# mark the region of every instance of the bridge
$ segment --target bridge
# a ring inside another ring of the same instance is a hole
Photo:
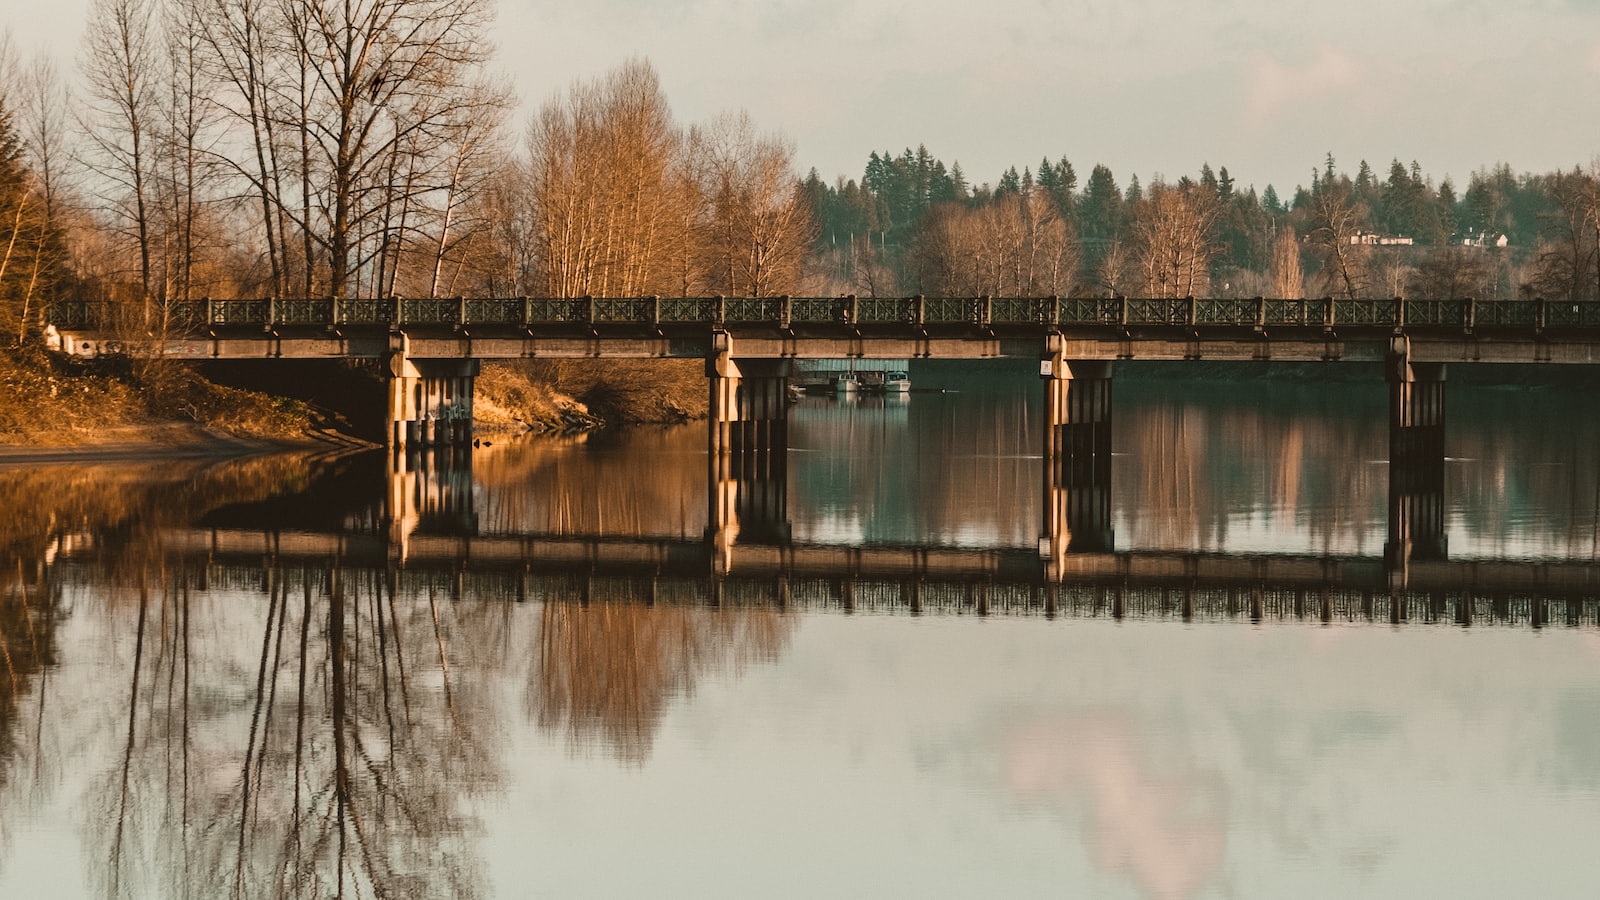
[[[1356,556],[1255,556],[1157,551],[1077,553],[1055,572],[1027,548],[749,544],[719,549],[714,540],[545,534],[487,535],[416,534],[401,542],[381,533],[202,527],[164,533],[158,545],[164,569],[190,573],[201,588],[232,585],[260,590],[292,573],[380,573],[390,592],[443,592],[458,600],[465,596],[566,601],[757,605],[848,611],[1059,614],[1203,619],[1277,619],[1519,623],[1533,625],[1600,626],[1600,564],[1592,560],[1439,560],[1413,564],[1409,585],[1396,587],[1387,558]],[[103,554],[119,560],[119,550],[79,536],[58,542],[48,564],[58,570],[92,565]]]
[[[1045,417],[1043,559],[1063,559],[1065,551],[1110,551],[1111,388],[1115,362],[1125,360],[1271,360],[1381,363],[1389,386],[1391,553],[1397,560],[1443,558],[1445,378],[1449,364],[1600,365],[1600,302],[1432,300],[1060,298],[845,298],[581,298],[208,300],[165,304],[137,328],[117,326],[117,306],[95,301],[56,302],[46,312],[52,346],[67,354],[158,353],[181,359],[366,359],[380,362],[388,378],[385,434],[398,470],[408,469],[406,449],[462,442],[470,436],[473,379],[482,360],[548,358],[703,359],[711,402],[708,435],[711,518],[730,546],[735,535],[758,536],[785,521],[788,379],[796,359],[1027,359],[1038,361]]]

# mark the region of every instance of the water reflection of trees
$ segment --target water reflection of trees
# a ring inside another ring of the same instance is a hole
[[[490,448],[474,457],[474,477],[481,490],[475,501],[479,529],[486,533],[539,533],[543,534],[701,536],[707,525],[705,430],[704,423],[677,427],[641,428],[620,433],[562,440],[523,440]]]
[[[1446,496],[1450,506],[1459,510],[1467,531],[1488,544],[1474,549],[1487,555],[1516,556],[1530,551],[1535,555],[1590,559],[1600,556],[1600,470],[1594,465],[1594,449],[1600,437],[1600,398],[1565,390],[1480,389],[1452,396],[1446,452],[1461,463],[1447,466]]]
[[[10,788],[14,781],[12,769],[19,757],[33,756],[34,762],[43,762],[25,750],[25,745],[35,743],[43,721],[42,682],[58,660],[57,624],[63,612],[59,590],[55,585],[30,574],[23,559],[0,553],[0,664],[4,667],[0,674],[0,806],[21,802]],[[5,817],[0,815],[0,849],[5,848]],[[31,696],[34,700],[31,722],[25,722]]]
[[[52,668],[58,664],[58,631],[72,611],[66,594],[75,586],[63,584],[46,562],[66,550],[93,551],[109,573],[123,573],[138,568],[139,550],[129,556],[128,548],[147,547],[160,531],[227,500],[294,490],[304,469],[301,457],[282,456],[225,461],[170,461],[109,465],[68,465],[0,470],[0,609],[0,662],[4,667],[0,690],[0,808],[19,816],[63,770],[64,762],[46,748],[46,690]],[[3,838],[10,816],[0,816],[0,851],[9,843]],[[24,729],[21,719],[31,713],[31,723]]]
[[[876,540],[954,545],[1033,546],[1039,537],[1041,486],[1037,460],[1043,439],[1038,420],[1036,381],[1003,381],[1004,392],[982,384],[970,393],[914,396],[908,400],[867,397],[855,400],[808,399],[794,412],[790,428],[791,446],[800,451],[822,451],[794,458],[793,494],[788,505],[800,540],[830,542]]]
[[[502,629],[503,603],[451,603],[447,584],[401,593],[383,572],[268,569],[268,584],[230,584],[228,571],[208,571],[210,591],[196,591],[200,570],[153,566],[131,600],[113,610],[132,637],[116,642],[124,688],[107,699],[126,715],[117,729],[118,759],[95,783],[89,841],[101,865],[96,878],[108,896],[361,897],[471,897],[483,894],[483,875],[472,841],[478,828],[469,800],[496,782],[499,736],[482,677],[462,677],[482,663],[474,648]]]
[[[1337,388],[1329,388],[1333,396],[1297,406],[1289,396],[1281,402],[1222,403],[1213,398],[1193,398],[1176,391],[1173,396],[1154,396],[1146,386],[1116,419],[1118,459],[1112,470],[1125,508],[1135,510],[1126,544],[1141,548],[1226,549],[1240,510],[1258,511],[1266,524],[1277,529],[1305,527],[1317,552],[1354,552],[1372,549],[1364,545],[1375,518],[1380,525],[1385,511],[1384,468],[1373,464],[1387,457],[1387,430],[1380,412],[1364,417]],[[1369,536],[1382,540],[1381,530]]]
[[[612,585],[612,601],[589,602],[573,598],[551,597],[542,605],[537,659],[530,694],[531,713],[542,728],[564,733],[575,750],[601,745],[621,760],[640,764],[647,759],[665,710],[673,700],[693,693],[697,679],[718,668],[740,671],[749,664],[775,661],[788,642],[795,620],[769,606],[713,608],[695,605],[657,605],[631,601],[625,588]]]

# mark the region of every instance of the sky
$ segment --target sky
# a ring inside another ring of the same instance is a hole
[[[1070,158],[1083,179],[1096,162],[1107,164],[1121,181],[1196,173],[1203,162],[1226,167],[1241,185],[1276,185],[1284,195],[1332,156],[1349,173],[1365,158],[1381,175],[1394,157],[1462,185],[1473,170],[1504,161],[1520,172],[1588,165],[1600,149],[1600,1],[1584,0],[987,0],[536,0],[499,0],[496,67],[508,76],[522,101],[518,121],[575,81],[595,78],[635,56],[651,60],[680,122],[701,122],[727,110],[746,110],[761,128],[784,132],[796,142],[798,169],[859,179],[869,154],[924,145],[947,164],[958,160],[972,183],[994,182],[1009,165],[1037,167],[1040,158]],[[0,0],[0,23],[25,53],[47,48],[66,63],[74,59],[90,0]]]

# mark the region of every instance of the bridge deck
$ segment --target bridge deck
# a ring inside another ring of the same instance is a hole
[[[721,554],[707,541],[672,538],[612,538],[536,535],[462,537],[418,534],[397,542],[382,535],[206,529],[173,532],[162,541],[170,556],[227,563],[336,564],[359,568],[401,567],[409,570],[577,573],[631,576],[711,577],[714,569],[727,578],[1010,584],[1041,586],[1052,583],[1037,551],[1030,548],[991,548],[737,544]],[[1348,556],[1248,556],[1157,551],[1067,553],[1059,563],[1062,585],[1127,585],[1171,589],[1225,586],[1295,591],[1333,589],[1388,594],[1393,585],[1383,558]],[[1600,598],[1600,560],[1411,560],[1403,589],[1416,593]],[[93,557],[93,545],[81,544],[65,556]]]
[[[711,353],[713,332],[733,336],[736,356],[746,358],[1039,358],[1049,337],[1060,335],[1069,359],[1382,360],[1397,333],[1409,339],[1412,359],[1424,362],[1600,363],[1600,302],[1431,300],[1039,298],[673,298],[297,300],[198,301],[168,304],[162,311],[162,328],[117,326],[118,308],[94,301],[57,301],[46,312],[68,352],[89,356],[104,352],[149,352],[150,338],[136,342],[117,335],[161,333],[162,352],[188,358],[382,358],[393,350],[393,334],[405,333],[413,359],[561,357],[700,358]]]

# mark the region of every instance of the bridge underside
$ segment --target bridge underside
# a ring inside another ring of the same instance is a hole
[[[381,326],[337,327],[219,328],[211,332],[163,341],[159,347],[132,347],[95,331],[62,331],[62,350],[84,358],[110,352],[163,352],[167,357],[189,359],[385,359],[403,335],[411,359],[468,360],[552,358],[633,359],[710,357],[716,335],[731,337],[739,359],[830,359],[875,358],[964,360],[1041,358],[1058,342],[1063,357],[1077,360],[1382,361],[1389,355],[1397,330],[1386,326],[1313,327],[1309,326],[1072,326],[919,327],[903,326],[812,326],[787,329],[732,325],[719,329],[698,325],[651,328],[616,326],[523,329],[500,326],[408,327],[398,333]],[[1600,364],[1600,330],[1567,330],[1557,335],[1528,329],[1413,326],[1402,331],[1410,343],[1409,357],[1416,362]]]

